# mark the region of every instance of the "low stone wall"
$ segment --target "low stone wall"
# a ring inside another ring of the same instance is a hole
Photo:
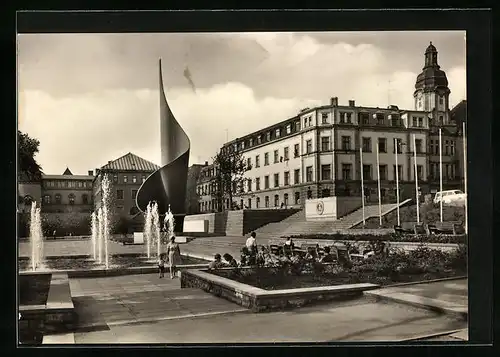
[[[192,221],[199,221],[201,220],[208,221],[208,225],[207,232],[209,234],[224,235],[226,234],[227,216],[227,212],[219,212],[215,213],[207,213],[203,214],[189,215],[185,216],[184,220],[187,222]],[[182,232],[185,233],[191,233],[189,232]]]
[[[198,288],[214,295],[236,303],[249,309],[254,312],[261,312],[286,309],[305,305],[320,301],[354,298],[362,295],[363,291],[376,289],[380,286],[373,284],[354,284],[334,286],[327,286],[308,288],[277,290],[269,291],[255,287],[209,273],[205,270],[190,270],[182,273],[181,278],[181,288]]]
[[[182,232],[185,234],[195,236],[225,235],[232,236],[242,236],[267,224],[280,221],[299,211],[299,209],[287,209],[250,209],[211,213],[192,215],[185,216],[185,222],[194,221],[208,221],[207,231],[205,234],[198,232]]]
[[[287,209],[267,209],[245,210],[243,212],[243,228],[242,235],[247,234],[267,224],[272,223],[279,222],[300,211],[300,209],[293,209],[289,208]]]
[[[67,331],[74,328],[75,314],[73,302],[71,296],[68,273],[53,273],[46,306],[44,331],[49,333],[54,332]]]
[[[74,307],[71,296],[68,274],[62,273],[52,272],[52,275],[46,304],[40,305],[23,305],[19,306],[19,326],[21,335],[33,334],[62,332],[70,330],[74,328],[74,323],[76,316],[74,311]],[[24,275],[38,275],[31,272]]]

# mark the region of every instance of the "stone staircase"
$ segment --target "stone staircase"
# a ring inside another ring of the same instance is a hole
[[[361,208],[335,221],[307,221],[305,217],[305,211],[303,210],[279,222],[268,224],[256,230],[257,237],[272,239],[287,236],[307,234],[314,234],[331,233],[352,228],[363,222],[363,210]],[[365,206],[365,219],[379,216],[379,209],[378,205]],[[382,213],[383,216],[393,211],[397,208],[397,204],[394,203],[390,204],[385,204],[381,205]],[[399,203],[401,207],[407,204],[412,200],[409,199]]]

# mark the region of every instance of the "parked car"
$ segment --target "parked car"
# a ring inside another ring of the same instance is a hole
[[[445,191],[437,192],[434,198],[434,203],[439,204],[442,199],[443,204],[451,204],[465,202],[466,198],[467,200],[467,195],[460,190],[449,190]]]

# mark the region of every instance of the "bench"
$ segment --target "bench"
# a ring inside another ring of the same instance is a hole
[[[400,226],[395,225],[393,230],[397,233],[404,233],[423,234],[427,232],[423,223],[411,222],[402,222]]]
[[[280,255],[283,251],[283,247],[275,244],[273,244],[269,246],[271,253],[276,255]]]
[[[438,222],[431,224],[427,225],[429,230],[432,234],[451,234],[456,235],[465,233],[464,232],[464,227],[463,227],[461,222],[455,221],[451,221],[447,222]]]

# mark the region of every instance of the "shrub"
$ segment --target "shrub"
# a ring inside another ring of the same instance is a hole
[[[418,234],[420,235],[410,234],[393,233],[381,235],[371,234],[355,235],[351,235],[336,233],[331,234],[307,234],[290,236],[293,239],[312,239],[323,240],[340,241],[344,242],[349,241],[356,242],[361,241],[378,242],[382,241],[405,242],[434,243],[440,243],[444,244],[449,243],[455,243],[462,244],[466,243],[467,235],[450,235],[444,234],[434,235]]]

